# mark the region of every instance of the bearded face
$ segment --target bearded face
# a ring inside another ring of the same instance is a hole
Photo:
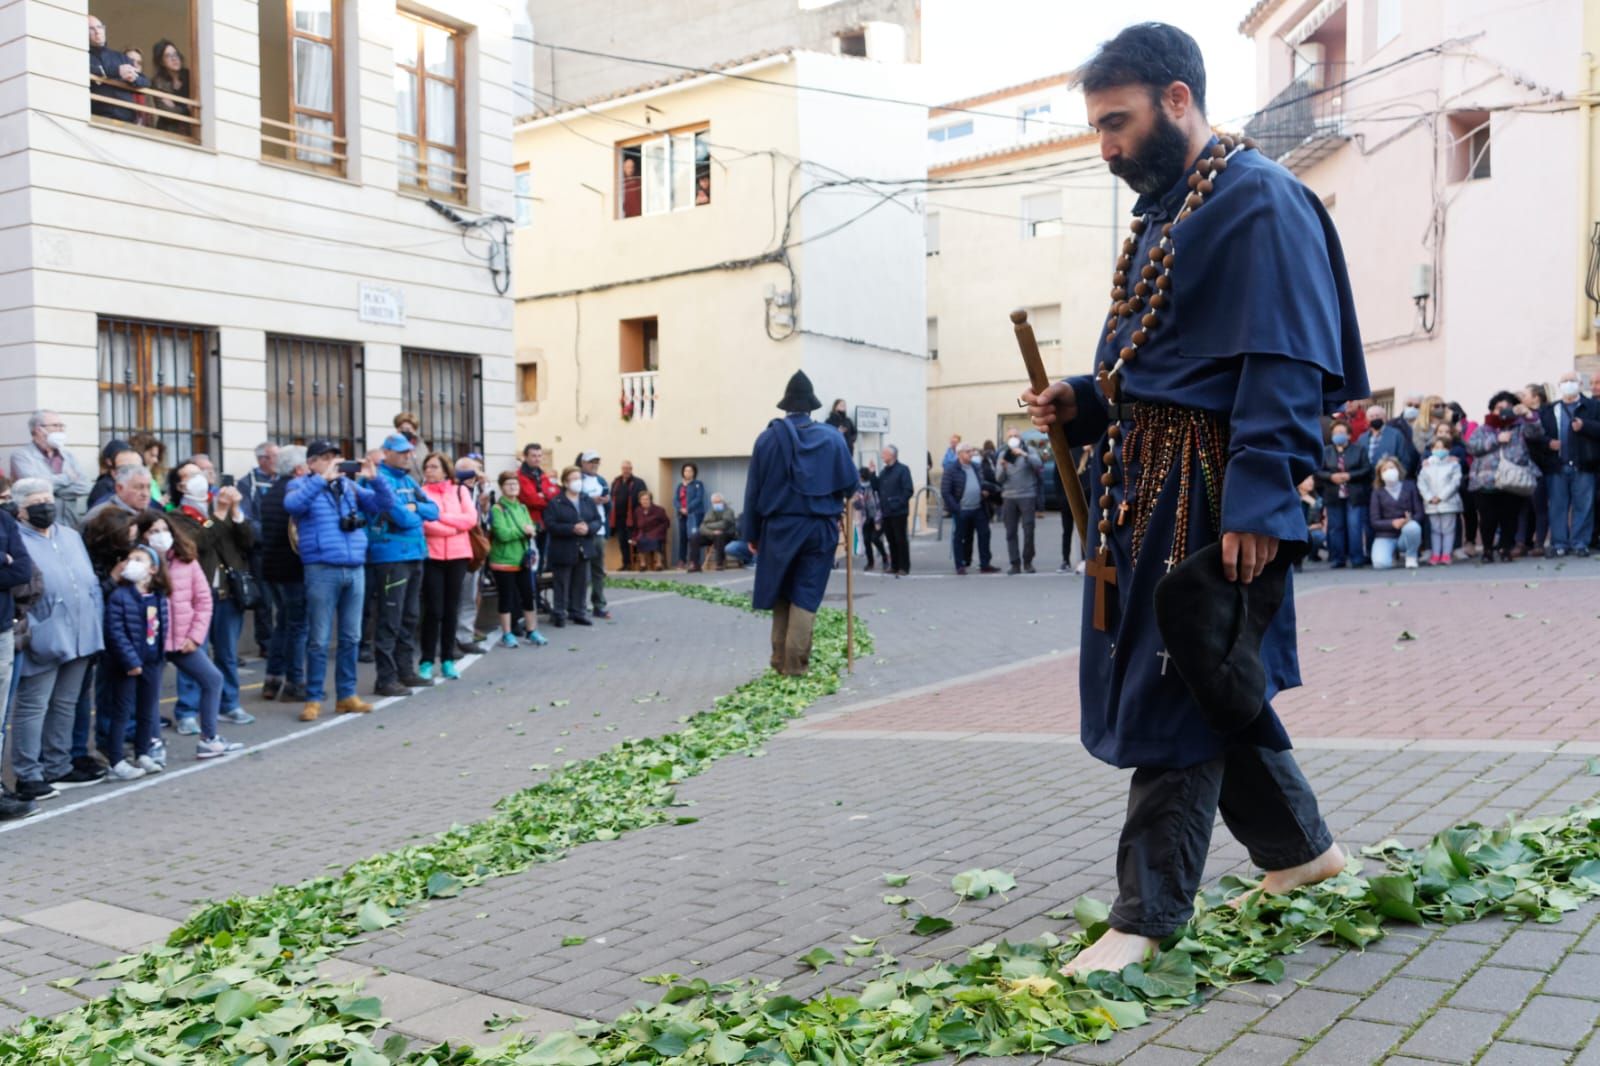
[[[1158,100],[1153,102],[1153,121],[1150,129],[1133,149],[1109,161],[1108,167],[1115,176],[1125,181],[1133,191],[1141,195],[1158,195],[1173,186],[1182,176],[1187,165],[1190,152],[1188,138],[1168,116]]]

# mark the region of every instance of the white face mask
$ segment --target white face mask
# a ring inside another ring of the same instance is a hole
[[[67,445],[68,438],[64,431],[58,431],[47,434],[47,443],[54,449],[58,451],[64,450]]]
[[[206,477],[202,474],[196,474],[189,477],[184,484],[185,495],[198,499],[204,498],[208,495],[209,483]]]
[[[1578,383],[1574,381],[1562,381],[1559,386],[1559,390],[1562,397],[1569,400],[1577,397],[1580,391]]]
[[[1021,446],[1021,442],[1020,438],[1010,438],[1007,442],[1009,448],[1013,450],[1019,450]]]
[[[146,560],[136,557],[132,557],[124,565],[122,575],[124,579],[133,584],[138,584],[147,580],[151,576],[150,564]]]
[[[571,479],[566,484],[566,488],[569,493],[576,494],[580,491],[582,482],[578,479]]]
[[[1412,406],[1408,406],[1404,408],[1403,417],[1408,421],[1414,420],[1420,413],[1419,408]]]
[[[1382,474],[1382,479],[1386,485],[1394,485],[1400,481],[1400,472],[1393,467],[1387,467]]]
[[[148,542],[151,547],[163,554],[171,550],[173,543],[173,537],[170,532],[158,531],[148,535]]]

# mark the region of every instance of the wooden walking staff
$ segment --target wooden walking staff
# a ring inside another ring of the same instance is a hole
[[[1087,549],[1088,508],[1063,426],[1056,424],[1050,427],[1048,437],[1055,464],[1080,542]],[[1025,309],[1017,309],[1010,314],[1019,347],[1035,394],[1041,394],[1052,384],[1046,371]],[[1116,570],[1106,557],[1103,545],[1101,557],[1087,561],[1085,573],[1096,582],[1093,624],[1098,631],[1105,631],[1108,627],[1107,612],[1107,585],[1116,585]]]
[[[847,502],[845,509],[845,544],[846,566],[847,644],[847,672],[853,674],[854,643],[853,636],[853,505]]]

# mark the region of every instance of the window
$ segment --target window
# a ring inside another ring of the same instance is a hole
[[[1035,306],[1027,308],[1029,322],[1032,327],[1038,346],[1042,349],[1048,347],[1060,347],[1061,340],[1060,304]]]
[[[482,432],[481,362],[478,356],[407,349],[402,350],[402,407],[416,411],[422,420],[419,432],[428,449],[458,458],[483,448]]]
[[[1374,50],[1380,49],[1399,35],[1402,27],[1402,0],[1375,0],[1374,9]]]
[[[402,12],[398,14],[394,50],[396,59],[395,80],[398,143],[397,154],[400,187],[464,201],[467,191],[465,157],[462,36],[453,30]]]
[[[858,29],[841,33],[837,35],[838,55],[863,58],[867,57],[867,41],[865,29]]]
[[[1056,236],[1062,232],[1062,200],[1059,191],[1025,195],[1022,200],[1023,216],[1023,238],[1034,238]]]
[[[363,378],[359,349],[354,345],[330,340],[269,334],[266,339],[267,430],[269,439],[280,444],[304,444],[321,437],[338,442],[345,456],[359,456],[365,454]]]
[[[620,320],[619,370],[625,374],[659,371],[659,331],[657,317]]]
[[[127,439],[134,433],[147,432],[165,443],[170,465],[176,465],[176,459],[199,452],[221,454],[220,352],[215,331],[192,326],[101,317],[98,321],[98,375],[100,432],[103,440]]]
[[[199,140],[201,127],[193,11],[190,0],[143,0],[135,5],[112,0],[91,0],[89,7],[89,47],[88,62],[90,109],[94,118],[191,140]],[[146,50],[145,42],[157,42]]]
[[[931,256],[940,254],[940,214],[936,211],[928,211],[925,217],[925,229],[926,255]]]
[[[1450,154],[1449,181],[1454,182],[1487,179],[1491,174],[1491,129],[1489,113],[1484,111],[1455,112],[1449,116]]]
[[[538,364],[531,362],[518,364],[518,402],[525,403],[537,403],[539,398],[539,383]]]
[[[1046,134],[1050,124],[1051,104],[1044,103],[1036,105],[1022,107],[1019,111],[1018,131],[1020,137],[1025,138]]]
[[[337,0],[260,0],[258,11],[261,82],[261,149],[263,157],[344,174],[346,160],[342,84],[341,28]]]
[[[937,361],[939,352],[938,337],[938,318],[931,317],[926,320],[927,328],[927,343],[928,359]]]
[[[971,135],[975,131],[971,120],[961,122],[929,130],[929,139],[938,142],[957,139]]]
[[[617,150],[618,218],[629,218],[709,205],[712,193],[709,128],[680,130],[654,137],[619,144]]]
[[[523,163],[515,165],[514,174],[515,226],[520,227],[530,226],[532,219],[531,164]]]

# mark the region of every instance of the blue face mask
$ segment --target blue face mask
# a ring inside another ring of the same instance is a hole
[[[714,510],[720,512],[725,510],[725,505],[721,503],[716,503],[712,505]]]
[[[1334,433],[1331,439],[1334,444],[1342,446],[1348,443],[1349,437],[1347,433]]]
[[[1440,448],[1435,448],[1432,452],[1433,457],[1441,460],[1447,457],[1449,454],[1448,450]]]
[[[468,483],[476,479],[476,473],[471,471],[457,471],[455,476],[458,482],[463,483]]]

